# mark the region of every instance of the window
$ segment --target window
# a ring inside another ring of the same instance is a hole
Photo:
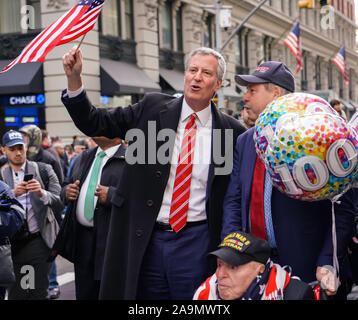
[[[242,30],[234,37],[235,43],[235,57],[236,73],[241,74],[245,74],[249,73],[248,62],[248,33],[246,30]]]
[[[242,40],[242,32],[240,31],[235,37],[234,39],[235,43],[235,61],[236,65],[241,66],[242,66],[243,60]]]
[[[316,86],[316,90],[321,90],[321,67],[320,58],[318,57],[316,58],[315,69],[315,78]]]
[[[333,62],[330,60],[328,64],[328,89],[333,89]]]
[[[35,29],[41,29],[41,13],[40,0],[0,0],[0,34],[11,33],[17,33],[21,32],[23,33],[30,32]],[[23,11],[28,17],[27,21],[23,20],[21,10],[25,10],[26,5],[34,7],[31,11]]]
[[[271,42],[268,36],[264,36],[263,43],[263,55],[264,61],[270,61],[272,60],[271,55]]]
[[[124,11],[126,30],[126,39],[130,39],[134,40],[134,30],[133,15],[134,17],[133,10],[133,1],[131,0],[125,0],[125,6]]]
[[[353,74],[352,70],[350,68],[349,73],[349,99],[352,100],[353,100]]]
[[[301,90],[303,91],[307,91],[308,89],[307,72],[307,57],[305,53],[303,53],[303,69],[301,71]]]
[[[120,32],[121,28],[120,27],[121,25],[119,17],[120,9],[119,7],[120,1],[114,0],[107,0],[105,5],[103,6],[100,19],[101,21],[99,31],[104,35],[108,35],[118,37],[120,37],[121,33]]]
[[[183,52],[183,40],[182,21],[182,6],[180,6],[176,13],[176,26],[177,44],[177,51]]]
[[[34,29],[41,29],[41,7],[40,0],[27,0],[26,3],[28,5],[32,6],[34,10],[33,9],[34,17],[33,16],[34,20],[33,22],[35,24],[33,25]]]
[[[288,0],[288,14],[291,18],[293,13],[292,10],[292,1],[290,0]]]
[[[165,2],[163,6],[161,8],[161,18],[160,22],[161,28],[161,48],[168,49],[173,49],[173,45],[172,32],[173,28],[172,21],[172,8],[171,3],[167,2]]]
[[[248,68],[249,65],[248,60],[249,62],[248,53],[248,37],[249,39],[248,33],[246,33],[244,39],[244,54],[245,52],[244,66]]]
[[[21,5],[20,0],[0,0],[0,33],[4,34],[5,33],[21,32],[21,17],[20,13],[21,9]]]
[[[214,43],[213,42],[213,30],[214,22],[213,24],[214,17],[212,14],[208,14],[208,15],[205,21],[203,39],[203,46],[213,48]]]
[[[99,21],[99,32],[103,34],[103,35],[107,35],[126,39],[130,39],[134,40],[134,25],[133,0],[107,0],[104,6],[103,6]]]
[[[339,97],[342,98],[343,98],[343,77],[341,72],[339,72]]]

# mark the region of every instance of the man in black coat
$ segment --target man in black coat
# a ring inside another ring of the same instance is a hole
[[[112,199],[113,208],[101,288],[100,299],[191,299],[195,290],[215,268],[215,261],[210,262],[205,255],[218,245],[222,218],[222,204],[232,166],[233,148],[238,135],[246,130],[235,119],[219,112],[210,100],[220,87],[225,73],[226,64],[222,55],[209,48],[199,48],[189,54],[186,63],[184,77],[184,97],[178,98],[162,94],[148,94],[139,102],[125,108],[97,109],[92,106],[83,87],[81,78],[82,58],[80,51],[72,50],[62,58],[68,82],[68,90],[63,91],[62,100],[77,127],[88,136],[120,137],[132,141],[127,150],[125,170],[116,192]]]
[[[68,204],[65,218],[53,248],[59,254],[74,263],[75,274],[76,296],[77,300],[97,300],[99,291],[108,232],[111,212],[111,199],[116,190],[116,185],[123,171],[126,147],[120,138],[109,139],[104,137],[94,137],[93,140],[97,143],[98,147],[83,151],[76,160],[70,174],[66,179],[61,194],[62,199]],[[92,202],[92,209],[87,205],[88,201]],[[92,195],[88,194],[92,191]]]

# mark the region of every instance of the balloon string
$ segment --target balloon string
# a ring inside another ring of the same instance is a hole
[[[332,234],[333,254],[333,267],[335,280],[335,288],[338,288],[339,268],[339,266],[337,254],[337,239],[336,230],[335,215],[334,204],[336,203],[340,204],[340,202],[336,200],[332,200]]]

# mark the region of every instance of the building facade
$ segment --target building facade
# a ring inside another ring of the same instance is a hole
[[[215,0],[106,0],[99,21],[94,29],[86,35],[81,46],[84,58],[83,81],[92,102],[99,107],[125,106],[138,100],[147,92],[164,92],[170,94],[182,93],[185,55],[193,49],[202,46],[216,47],[215,10],[201,5],[214,5]],[[277,60],[285,62],[295,74],[297,91],[305,91],[318,94],[327,99],[341,98],[349,115],[354,112],[357,100],[356,88],[358,55],[356,51],[354,0],[333,0],[330,8],[318,9],[298,8],[298,0],[268,0],[230,41],[223,51],[227,62],[226,87],[222,89],[225,97],[225,106],[236,112],[240,107],[240,100],[246,88],[235,86],[234,77],[235,73],[251,73],[263,60]],[[34,123],[69,142],[73,135],[81,135],[72,122],[60,100],[61,91],[67,86],[62,65],[62,56],[79,43],[79,40],[57,47],[49,53],[43,64],[35,63],[19,65],[0,77],[0,127],[1,133],[10,128],[16,128],[27,123]],[[44,28],[48,26],[78,2],[74,0],[0,0],[0,68],[4,66],[21,52],[22,48]],[[260,1],[256,0],[223,0],[222,5],[231,6],[231,27],[221,29],[222,42],[226,40],[236,27]],[[282,42],[298,20],[300,21],[302,45],[304,56],[304,69],[296,74],[296,58]],[[346,49],[346,60],[349,70],[350,85],[345,85],[341,72],[331,60],[343,45]]]

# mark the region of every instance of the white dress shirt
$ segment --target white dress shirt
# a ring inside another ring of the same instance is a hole
[[[80,190],[80,191],[77,203],[76,212],[76,216],[79,223],[84,226],[89,227],[93,227],[93,220],[89,221],[85,218],[84,211],[85,200],[88,187],[90,178],[93,168],[95,160],[99,152],[103,151],[99,146],[96,153],[96,154],[86,178]],[[105,150],[106,155],[103,158],[99,170],[97,185],[100,183],[103,168],[107,162],[116,152],[121,145],[117,145],[112,147]],[[93,208],[96,208],[98,197],[94,195],[94,204]]]
[[[197,127],[193,165],[190,189],[189,204],[187,220],[189,222],[207,220],[205,208],[206,192],[209,168],[211,157],[212,123],[212,116],[210,105],[200,112],[196,112],[198,119],[195,120]],[[172,155],[170,173],[168,181],[165,190],[161,207],[157,219],[158,222],[165,223],[169,223],[169,217],[175,178],[179,154],[186,125],[194,111],[189,106],[183,98],[183,104],[181,114],[179,121]]]
[[[26,193],[15,198],[22,204],[22,205],[26,213],[26,217],[28,226],[31,233],[35,233],[39,231],[40,231],[37,221],[35,217],[35,213],[32,207],[30,199],[30,193]],[[13,169],[12,171],[13,180],[14,184],[14,188],[16,188],[18,184],[22,182],[24,179],[25,173],[26,161],[16,174]],[[49,202],[49,197],[47,191],[42,189],[43,195],[40,199],[43,203],[46,206]]]

